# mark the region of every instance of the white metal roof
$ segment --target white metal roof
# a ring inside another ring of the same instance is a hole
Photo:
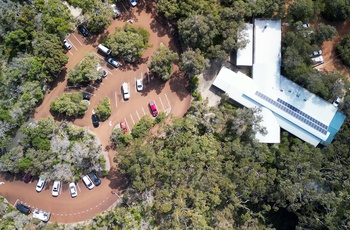
[[[247,43],[245,47],[241,49],[238,49],[237,54],[236,60],[236,64],[239,66],[252,66],[253,62],[253,24],[246,23],[246,29],[242,31],[238,32],[240,33],[238,37],[238,42],[241,42],[244,38],[247,42]]]

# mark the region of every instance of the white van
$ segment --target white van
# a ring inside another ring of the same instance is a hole
[[[129,83],[124,82],[122,85],[123,96],[124,100],[128,100],[130,97],[130,88]]]
[[[86,175],[82,178],[82,179],[87,188],[91,190],[92,189],[95,187],[90,178]]]
[[[107,55],[109,55],[113,52],[112,51],[103,45],[101,44],[99,44],[98,47],[98,49],[102,52]]]

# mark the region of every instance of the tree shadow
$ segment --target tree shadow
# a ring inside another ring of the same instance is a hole
[[[166,82],[165,82],[161,79],[153,74],[150,74],[149,76],[145,73],[143,80],[144,88],[142,92],[141,91],[142,96],[147,96],[148,94],[149,93],[154,91],[159,95],[162,91],[165,86]]]
[[[181,101],[185,98],[190,94],[189,86],[189,82],[187,77],[185,73],[179,71],[175,71],[172,75],[169,81],[169,85],[171,90],[176,93],[176,94],[179,98]]]
[[[110,182],[108,186],[112,189],[124,190],[128,187],[129,181],[130,180],[117,169],[118,168],[112,167],[106,177]]]
[[[63,82],[65,81],[65,77],[67,74],[67,69],[66,67],[57,75],[53,75],[52,73],[52,76],[54,76],[52,81],[47,84],[49,88],[49,90],[53,90],[58,84]]]

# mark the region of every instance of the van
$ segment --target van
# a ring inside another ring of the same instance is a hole
[[[107,55],[109,55],[113,52],[112,51],[103,45],[101,44],[99,44],[98,47],[98,49],[102,52]]]
[[[130,90],[129,83],[124,82],[122,85],[123,96],[124,100],[128,100],[130,97]]]
[[[117,4],[113,4],[109,5],[111,6],[114,12],[114,18],[118,18],[121,14],[121,13],[117,6],[115,5]]]

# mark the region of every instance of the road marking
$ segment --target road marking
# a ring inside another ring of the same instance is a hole
[[[80,193],[81,191],[79,184],[77,182],[76,186],[78,187],[79,191]]]
[[[1,185],[5,184],[5,182],[0,182],[0,186]]]
[[[73,54],[69,49],[69,53],[73,56]]]
[[[109,126],[112,126],[112,121],[110,121],[109,124]]]
[[[134,124],[135,124],[134,120],[131,114],[130,115],[131,119],[133,123]]]
[[[166,94],[165,95],[166,99],[171,110],[171,108],[172,108],[170,103]]]
[[[78,50],[72,42],[67,38],[67,41],[77,50]]]
[[[124,5],[122,2],[122,5],[126,11],[128,11]]]
[[[142,108],[143,114],[146,115],[146,114],[143,107]]]
[[[116,109],[118,107],[117,104],[117,92],[115,92],[115,101]]]
[[[127,128],[131,133],[131,130],[125,117],[124,116],[124,120],[127,126]],[[107,198],[108,198],[108,197],[107,196]]]
[[[78,42],[82,47],[83,45],[79,40],[74,34],[72,34],[73,36]]]
[[[137,110],[136,112],[137,116],[140,121],[140,117]]]
[[[112,72],[111,72],[106,69],[103,70],[105,70],[111,75],[113,75]],[[107,77],[106,76],[106,78],[107,78]]]
[[[16,203],[20,200],[18,199],[17,198],[14,204],[15,207],[16,205]]]
[[[163,109],[164,111],[165,109],[163,103],[160,97],[159,98],[159,99],[162,105]]]

